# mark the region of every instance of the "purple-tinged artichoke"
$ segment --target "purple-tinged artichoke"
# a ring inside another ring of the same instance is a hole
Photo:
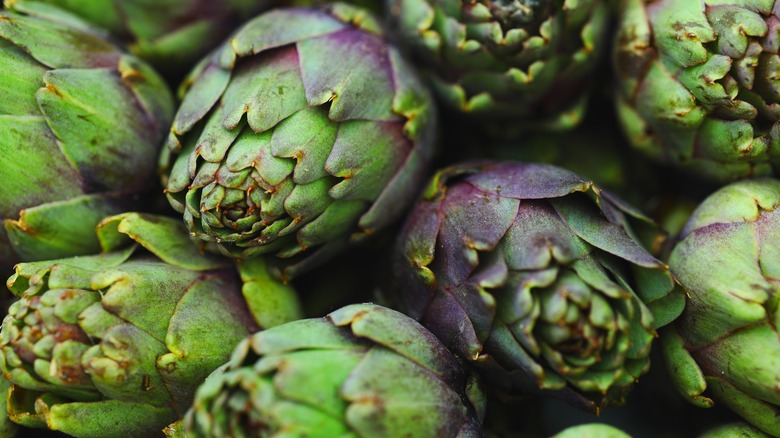
[[[653,257],[636,241],[635,232],[654,229],[649,219],[601,188],[569,171],[551,165],[504,162],[453,165],[436,174],[411,213],[399,238],[396,264],[401,309],[431,330],[454,352],[479,367],[488,384],[515,393],[542,393],[559,397],[579,407],[596,411],[607,405],[621,403],[633,384],[648,369],[650,348],[658,327],[665,325],[677,317],[684,301],[682,295],[673,292],[673,281],[667,266]]]
[[[198,390],[192,410],[187,413],[184,423],[187,437],[305,436],[310,437],[457,437],[461,438],[482,436],[480,424],[484,413],[484,397],[476,377],[463,369],[460,363],[435,336],[415,321],[396,311],[372,304],[357,304],[341,308],[322,318],[295,321],[266,330],[243,341],[236,349],[229,363],[214,372]]]
[[[667,362],[677,388],[684,397],[697,406],[709,407],[718,402],[727,406],[756,427],[773,436],[780,438],[780,281],[780,181],[767,178],[736,182],[719,190],[704,200],[691,216],[670,256],[669,267],[687,293],[686,308],[676,323],[661,333]]]
[[[0,162],[0,222],[0,273],[18,262],[58,258],[100,252],[100,246],[93,229],[104,217],[127,210],[130,196],[149,189],[154,179],[155,163],[174,112],[172,96],[163,81],[148,65],[109,42],[105,34],[70,15],[50,7],[23,12],[12,9],[0,10]]]
[[[241,269],[240,276],[229,259],[201,253],[178,219],[130,213],[105,219],[97,230],[107,252],[95,255],[19,264],[7,287],[21,298],[12,304],[0,330],[0,365],[4,378],[13,383],[7,393],[9,418],[16,423],[29,427],[54,429],[78,437],[135,437],[159,435],[162,428],[183,415],[191,404],[197,387],[213,371],[227,361],[234,347],[246,336],[264,326],[284,323],[298,317],[295,297],[282,294],[265,299],[266,308],[251,312],[241,293],[253,293],[257,285],[250,279],[251,269]]]
[[[399,53],[383,39],[378,22],[367,12],[342,3],[315,8],[279,9],[261,15],[237,31],[231,39],[198,66],[185,84],[183,102],[175,118],[168,145],[161,158],[167,197],[175,210],[182,213],[190,232],[222,253],[240,259],[267,253],[276,257],[286,278],[334,255],[345,245],[375,233],[401,216],[424,179],[436,126],[433,105],[425,88]]]
[[[658,160],[680,166],[701,177],[720,182],[774,173],[780,162],[780,60],[777,53],[780,48],[780,3],[772,0],[620,0],[614,60],[617,76],[617,109],[623,128],[634,147]]]
[[[153,65],[159,71],[175,80],[179,79],[242,22],[274,4],[273,0],[54,0],[5,0],[6,5],[18,8],[37,9],[50,5],[54,5],[70,12],[95,25],[105,29],[127,45],[129,51]]]
[[[569,128],[578,124],[582,118],[595,71],[607,47],[609,8],[604,0],[385,0],[395,29],[426,72],[435,91],[447,107],[459,112],[493,121],[497,118],[509,118],[528,127]]]

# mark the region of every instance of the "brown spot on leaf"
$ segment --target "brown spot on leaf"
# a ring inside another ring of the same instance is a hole
[[[45,88],[59,97],[62,97],[62,95],[57,88],[53,85],[49,83],[47,83]]]

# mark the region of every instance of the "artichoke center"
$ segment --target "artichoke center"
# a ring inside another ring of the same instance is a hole
[[[569,329],[571,333],[569,338],[559,342],[555,345],[557,350],[564,354],[580,358],[586,358],[596,355],[600,350],[602,345],[600,336],[594,336],[594,333],[585,333],[590,330],[590,327],[584,328],[588,322],[581,321]]]
[[[544,20],[549,13],[550,5],[550,0],[485,0],[484,3],[490,10],[492,15],[501,25],[504,29],[521,28],[535,25]]]

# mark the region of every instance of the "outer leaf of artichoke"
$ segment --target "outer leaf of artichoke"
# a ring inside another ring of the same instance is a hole
[[[556,434],[551,438],[630,438],[630,435],[610,425],[597,423],[589,423],[570,427]]]
[[[767,438],[769,436],[745,423],[731,423],[725,425],[719,426],[707,431],[697,438],[736,438],[734,437],[743,438]]]
[[[648,355],[656,329],[677,318],[684,302],[681,293],[673,291],[673,282],[667,266],[650,255],[635,239],[631,223],[649,223],[649,219],[592,183],[569,171],[549,165],[506,162],[485,162],[456,165],[438,172],[415,207],[399,237],[396,264],[403,310],[441,338],[448,347],[480,368],[488,383],[508,391],[553,394],[585,409],[597,411],[605,405],[621,403],[631,386],[649,367]]]
[[[95,25],[105,29],[123,42],[133,54],[145,60],[176,83],[197,61],[211,50],[241,22],[270,6],[274,2],[267,0],[226,0],[218,1],[196,0],[5,0],[5,3],[24,10],[41,10],[51,5],[64,9]]]

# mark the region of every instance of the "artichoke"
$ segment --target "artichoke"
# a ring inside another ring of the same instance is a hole
[[[394,27],[425,69],[437,94],[449,108],[459,112],[488,117],[492,120],[506,116],[529,125],[567,128],[575,126],[582,118],[594,72],[606,47],[609,11],[605,0],[386,0]]]
[[[657,329],[673,320],[680,312],[685,299],[675,291],[669,269],[640,246],[633,233],[649,234],[653,229],[650,220],[601,188],[569,171],[549,165],[507,162],[487,162],[451,166],[436,174],[411,213],[399,237],[395,266],[399,283],[401,309],[431,330],[452,350],[480,368],[488,384],[513,393],[543,393],[561,398],[581,408],[598,412],[603,406],[621,403],[634,382],[649,368],[648,354]]]
[[[96,255],[17,264],[15,273],[8,281],[8,288],[21,298],[11,305],[0,332],[0,366],[6,379],[12,383],[8,393],[8,412],[12,421],[28,427],[48,428],[79,437],[118,437],[159,435],[162,428],[183,415],[191,403],[197,386],[215,369],[227,361],[233,348],[245,337],[259,328],[242,297],[242,280],[229,260],[200,253],[177,219],[129,213],[105,219],[97,231],[107,252]],[[265,310],[277,324],[297,317],[272,301]]]
[[[780,163],[780,87],[778,48],[778,6],[773,0],[621,0],[619,29],[616,36],[614,60],[618,78],[616,98],[620,122],[633,146],[657,160],[677,165],[700,177],[717,182],[725,182],[749,176],[771,175]]]
[[[400,216],[424,178],[436,127],[434,109],[427,92],[398,51],[383,41],[378,22],[364,10],[343,3],[313,8],[276,9],[250,21],[193,71],[184,88],[183,102],[175,118],[161,164],[168,199],[175,210],[181,212],[191,233],[209,243],[219,253],[242,259],[261,254],[276,255],[282,275],[287,278],[332,256],[348,243],[358,241],[384,227]]]
[[[198,390],[193,407],[186,415],[184,425],[188,437],[306,436],[311,437],[481,437],[480,423],[485,402],[478,381],[462,369],[455,357],[429,332],[417,323],[399,312],[372,304],[357,304],[341,308],[322,318],[294,321],[251,336],[237,347],[229,363],[212,374]]]
[[[17,262],[57,258],[99,252],[100,246],[94,232],[96,224],[106,216],[127,210],[131,195],[147,190],[154,179],[155,161],[173,115],[173,99],[165,83],[148,65],[110,43],[103,33],[63,12],[47,7],[23,12],[12,9],[0,10],[0,169],[0,221],[0,273]]]
[[[684,313],[674,325],[661,334],[668,367],[678,389],[685,398],[698,406],[709,407],[717,401],[727,406],[753,425],[771,435],[780,437],[780,334],[777,329],[780,318],[780,199],[780,180],[764,178],[737,182],[720,189],[702,202],[688,221],[670,255],[670,268],[688,295]]]
[[[4,0],[7,6],[37,8],[39,3],[55,5],[74,14],[91,23],[107,30],[126,44],[130,52],[146,60],[159,70],[177,81],[202,57],[212,49],[240,23],[273,4],[273,0],[224,0],[218,1],[184,0]]]

